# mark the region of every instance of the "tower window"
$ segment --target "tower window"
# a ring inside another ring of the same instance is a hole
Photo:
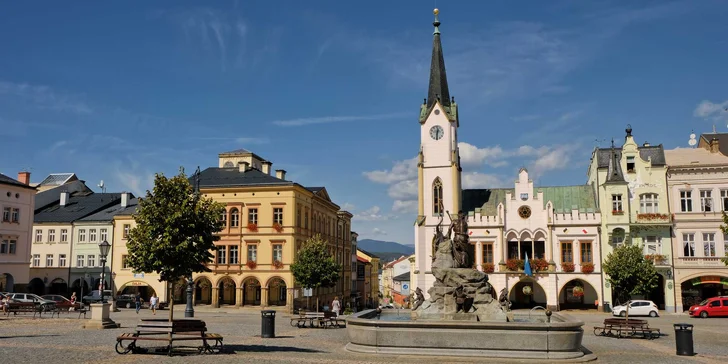
[[[444,205],[443,202],[443,194],[442,183],[440,179],[436,178],[433,184],[433,213],[438,216],[443,214]]]

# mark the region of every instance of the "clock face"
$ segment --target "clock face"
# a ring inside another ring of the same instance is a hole
[[[522,206],[518,209],[518,213],[520,217],[526,219],[530,217],[531,215],[531,210],[529,206]]]
[[[442,127],[438,125],[434,126],[430,129],[430,135],[434,140],[438,140],[442,138],[444,135],[444,131]]]

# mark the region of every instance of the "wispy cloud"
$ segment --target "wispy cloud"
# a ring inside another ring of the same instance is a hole
[[[209,140],[226,141],[233,142],[237,144],[246,145],[261,145],[268,144],[272,141],[267,137],[192,137],[186,139],[193,140]]]
[[[694,116],[708,120],[714,121],[728,121],[728,100],[719,103],[715,103],[711,101],[704,100],[698,104],[693,112]]]
[[[372,120],[383,120],[410,116],[412,112],[399,112],[401,113],[396,113],[373,115],[349,116],[334,116],[314,117],[271,121],[272,124],[280,126],[304,126],[309,125],[331,123],[346,122]]]
[[[0,81],[0,96],[5,97],[14,97],[24,102],[28,102],[37,108],[68,112],[83,115],[92,114],[93,110],[88,104],[81,100],[82,96],[56,92],[51,87],[43,85],[33,85],[25,83],[17,83],[5,81]]]

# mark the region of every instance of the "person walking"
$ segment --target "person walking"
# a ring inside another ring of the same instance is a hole
[[[153,315],[156,315],[156,312],[159,299],[156,294],[154,292],[150,298],[150,307],[153,313]]]
[[[338,296],[336,296],[333,301],[332,304],[332,310],[335,314],[337,318],[338,317],[340,312],[341,304],[338,298]]]
[[[142,303],[143,301],[141,297],[139,292],[137,292],[135,298],[134,298],[136,309],[136,313],[138,314],[141,308]]]

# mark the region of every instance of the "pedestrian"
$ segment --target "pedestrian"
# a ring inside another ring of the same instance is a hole
[[[141,308],[142,303],[143,301],[139,292],[137,292],[135,297],[136,313],[138,314]]]
[[[156,312],[159,298],[158,298],[154,292],[150,298],[150,308],[152,311],[154,316],[155,314],[156,316]]]
[[[340,302],[338,298],[338,296],[336,296],[333,301],[332,304],[332,310],[335,314],[338,317],[340,309]]]
[[[77,293],[73,292],[71,297],[70,298],[71,308],[70,306],[69,311],[75,311],[75,306],[77,298],[76,294]]]

